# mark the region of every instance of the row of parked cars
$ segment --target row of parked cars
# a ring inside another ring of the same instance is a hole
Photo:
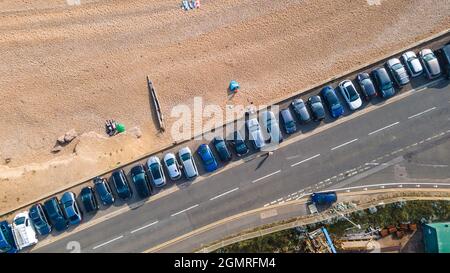
[[[375,68],[371,73],[359,73],[355,79],[361,91],[361,96],[352,81],[347,79],[338,84],[338,88],[348,107],[352,111],[356,110],[362,106],[362,99],[369,100],[375,97],[379,96],[385,99],[391,97],[395,94],[394,86],[400,88],[409,83],[410,79],[425,74],[429,80],[441,76],[441,67],[434,53],[429,49],[424,49],[417,55],[411,51],[402,54],[401,59],[393,58],[387,61],[384,67]],[[0,223],[0,250],[13,252],[38,242],[36,233],[42,236],[49,234],[52,230],[61,231],[65,230],[71,225],[78,225],[83,220],[83,214],[74,192],[65,192],[60,199],[53,197],[41,204],[35,204],[27,211],[19,213],[15,216],[11,228],[6,221]],[[140,198],[148,198],[152,193],[152,187],[160,188],[165,186],[168,179],[175,181],[179,180],[183,175],[187,179],[193,179],[199,175],[197,165],[192,152],[189,147],[179,149],[177,157],[174,153],[166,153],[161,161],[157,156],[150,157],[145,164],[138,164],[132,167],[130,171],[131,180],[137,193]],[[314,120],[319,122],[325,118],[325,107],[333,118],[338,118],[344,114],[344,108],[340,101],[334,88],[329,85],[323,88],[318,95],[310,96],[306,102],[299,98],[293,100],[289,108],[280,110],[280,119],[285,133],[289,135],[297,131],[297,123],[294,114],[301,123],[307,123]],[[86,213],[95,213],[99,208],[99,201],[105,206],[109,206],[115,203],[117,197],[123,200],[129,200],[133,195],[133,190],[125,172],[121,169],[113,172],[108,183],[107,178],[99,177],[94,178],[93,185],[82,188],[79,194],[79,199]],[[284,141],[276,115],[272,111],[266,110],[261,113],[262,127],[256,117],[249,116],[245,122],[248,138],[255,150],[261,150],[268,142],[277,143]],[[226,139],[218,136],[213,139],[212,144],[217,153],[220,160],[226,162],[232,160],[232,151],[239,157],[246,155],[250,151],[245,139],[239,131],[234,131],[232,135]],[[196,151],[206,172],[214,172],[218,167],[218,161],[208,144],[201,144]],[[446,45],[442,50],[444,70],[450,79],[450,45]],[[115,194],[110,184],[114,186]]]

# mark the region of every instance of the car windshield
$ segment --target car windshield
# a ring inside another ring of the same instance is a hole
[[[23,225],[25,222],[26,218],[24,217],[20,217],[18,218],[14,221],[16,225]]]
[[[216,147],[219,149],[224,149],[225,147],[225,143],[222,141],[216,143]]]
[[[182,154],[181,157],[182,160],[185,161],[189,160],[191,158],[189,153],[184,153],[186,154]]]
[[[141,181],[145,179],[145,177],[144,173],[140,173],[138,174],[134,176],[133,175],[133,180],[134,182]]]
[[[161,178],[160,167],[159,169],[159,164],[155,163],[154,163],[150,165],[150,169],[153,177],[154,179],[158,179]]]
[[[393,70],[397,70],[402,68],[402,65],[398,63],[396,64],[395,64],[392,66]]]
[[[167,166],[170,166],[174,164],[175,162],[173,158],[170,158],[167,160],[166,161]]]
[[[392,83],[390,82],[386,82],[388,83],[383,84],[383,88],[381,89],[386,90],[393,88],[392,87]]]
[[[424,60],[428,62],[429,61],[433,60],[435,58],[434,54],[430,53],[426,55],[423,57]]]
[[[75,221],[79,219],[77,215],[75,213],[74,215],[70,217],[71,222],[72,221]]]
[[[357,92],[353,86],[354,85],[350,85],[346,87],[350,97],[350,101],[354,101],[358,99],[359,97],[359,96]]]
[[[337,98],[332,92],[328,92],[330,93],[327,93],[327,97],[330,104],[333,105],[338,104]]]
[[[65,208],[69,208],[72,204],[72,203],[70,200],[68,201],[63,204]]]

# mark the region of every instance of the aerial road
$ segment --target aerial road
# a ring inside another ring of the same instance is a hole
[[[412,90],[397,95],[393,98],[375,103],[331,123],[326,121],[324,125],[304,134],[299,134],[285,140],[273,154],[258,154],[236,162],[218,172],[205,177],[187,186],[181,186],[164,196],[144,202],[139,206],[130,206],[119,213],[93,220],[89,226],[84,227],[42,240],[32,251],[37,252],[70,252],[74,244],[79,245],[81,252],[142,252],[167,241],[211,223],[238,213],[265,206],[287,196],[298,198],[303,194],[326,189],[347,187],[360,184],[365,178],[364,173],[371,174],[382,170],[405,160],[410,153],[419,149],[429,148],[450,141],[450,88],[448,80],[439,79],[424,85],[417,86]],[[448,168],[440,168],[437,172],[448,172]],[[345,181],[338,178],[346,176]]]

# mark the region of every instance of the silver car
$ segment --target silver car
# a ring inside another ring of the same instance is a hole
[[[147,164],[148,171],[151,177],[153,182],[156,187],[163,187],[166,183],[165,175],[159,158],[157,156],[153,156],[148,159]]]
[[[423,72],[423,68],[420,61],[417,57],[415,53],[413,51],[409,51],[402,54],[402,60],[406,67],[411,77],[416,77],[422,74]]]
[[[398,87],[404,86],[410,82],[409,77],[404,67],[401,63],[399,59],[395,58],[392,58],[388,60],[386,64],[388,69],[390,72],[394,80]]]
[[[441,71],[440,66],[436,57],[433,52],[429,49],[424,49],[419,52],[419,56],[425,70],[428,79],[433,79],[438,77],[441,75]]]
[[[250,140],[252,143],[255,149],[258,150],[265,146],[265,142],[264,137],[262,134],[261,129],[259,123],[256,118],[253,118],[246,121],[246,125],[249,133]]]
[[[170,179],[174,180],[178,180],[181,176],[180,167],[178,162],[174,154],[172,153],[167,153],[164,157],[163,162],[164,160],[164,164],[168,172]]]
[[[180,149],[178,154],[182,165],[183,167],[184,173],[187,179],[192,179],[198,176],[198,170],[191,151],[189,147],[185,147],[181,149]]]
[[[283,141],[283,139],[281,131],[280,132],[279,124],[276,118],[274,113],[271,111],[266,111],[262,112],[262,122],[268,133],[270,137],[270,142],[275,143],[279,143]]]

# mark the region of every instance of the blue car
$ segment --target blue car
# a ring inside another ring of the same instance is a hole
[[[213,155],[211,150],[208,145],[204,144],[201,144],[199,147],[197,152],[201,159],[203,163],[204,167],[207,172],[211,172],[215,171],[218,167],[217,161],[216,160]]]
[[[75,225],[80,223],[82,220],[82,214],[77,203],[75,194],[72,192],[65,192],[61,198],[61,204],[68,219],[71,225]]]
[[[13,236],[11,227],[7,221],[3,221],[1,222],[0,223],[0,253],[17,253],[18,251],[17,247],[14,240],[14,236]]]
[[[57,197],[52,197],[52,198],[44,202],[44,207],[48,215],[48,217],[52,226],[53,226],[56,231],[62,231],[68,228],[69,222],[59,204]]]
[[[326,105],[327,105],[332,117],[337,118],[343,115],[344,111],[343,107],[340,102],[338,98],[334,89],[330,86],[326,86],[320,91],[321,95],[324,99]]]
[[[115,201],[112,191],[109,185],[109,184],[105,178],[97,177],[95,177],[93,181],[95,190],[100,198],[101,201],[104,206],[108,206],[113,204]]]
[[[42,205],[38,203],[32,206],[29,211],[29,216],[37,232],[42,236],[44,236],[50,233],[52,229],[48,219],[47,218],[46,212],[44,210]]]

